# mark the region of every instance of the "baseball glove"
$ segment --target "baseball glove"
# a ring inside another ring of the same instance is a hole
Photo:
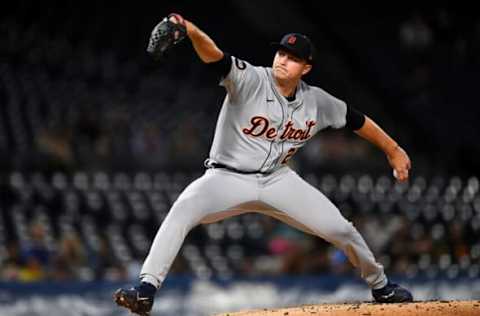
[[[147,51],[155,60],[159,60],[164,56],[166,52],[180,42],[185,38],[187,34],[185,25],[184,20],[179,14],[173,13],[170,14],[157,24],[151,33],[148,44]],[[170,17],[174,17],[177,23],[172,22]]]

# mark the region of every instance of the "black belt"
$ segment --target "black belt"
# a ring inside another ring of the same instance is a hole
[[[239,170],[235,168],[219,163],[216,163],[212,162],[207,165],[208,168],[218,168],[227,169],[227,170],[242,174],[259,174],[268,175],[272,173],[270,172],[252,171],[247,171]]]

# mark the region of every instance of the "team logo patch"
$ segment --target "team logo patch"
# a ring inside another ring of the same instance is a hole
[[[244,70],[246,67],[246,63],[243,61],[234,57],[235,64],[238,69],[240,70]]]
[[[289,37],[287,41],[288,44],[294,45],[297,39],[296,37],[292,35],[292,36]]]

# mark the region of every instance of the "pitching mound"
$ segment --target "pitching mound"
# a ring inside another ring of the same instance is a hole
[[[271,310],[269,309],[246,311],[235,313],[225,313],[216,316],[313,316],[357,316],[415,316],[419,315],[424,316],[480,316],[480,301],[428,301],[426,302],[419,302],[395,304],[362,303],[352,304],[331,304],[309,305],[300,307]]]

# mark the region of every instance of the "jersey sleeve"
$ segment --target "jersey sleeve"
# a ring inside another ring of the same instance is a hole
[[[260,83],[260,76],[256,68],[247,62],[237,58],[233,56],[230,56],[231,60],[231,66],[230,70],[226,76],[220,81],[220,86],[226,87],[225,88],[232,99],[237,99],[244,100],[250,96],[259,87]]]
[[[337,129],[345,126],[346,122],[347,106],[345,102],[329,94],[324,91],[321,92],[319,103],[320,107],[319,112],[319,120],[324,127],[329,127]]]

